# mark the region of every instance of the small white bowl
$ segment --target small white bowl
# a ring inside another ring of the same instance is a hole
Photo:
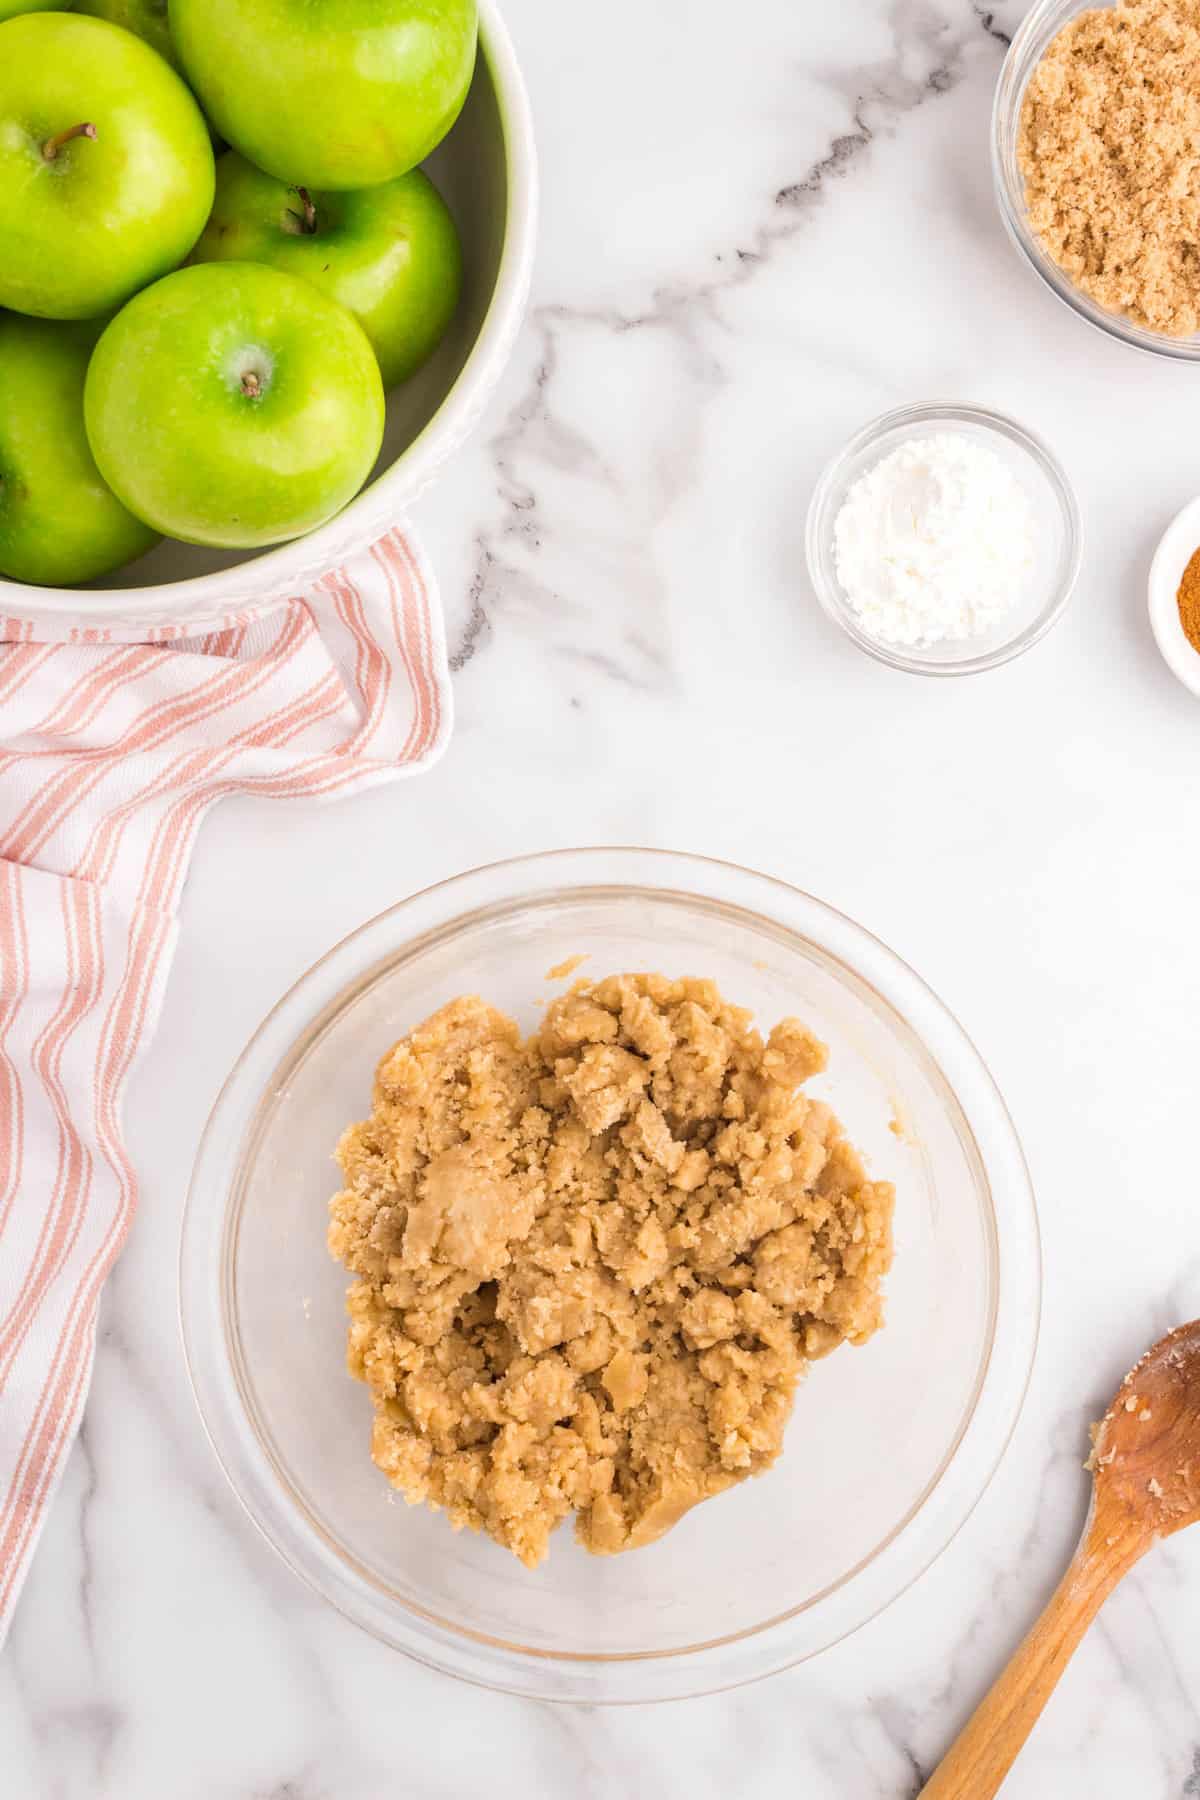
[[[1200,655],[1185,635],[1179,615],[1178,590],[1183,574],[1192,555],[1200,546],[1200,497],[1187,504],[1174,519],[1162,537],[1151,564],[1148,584],[1149,616],[1155,639],[1167,665],[1185,687],[1200,698]]]
[[[878,418],[855,435],[826,469],[814,492],[807,519],[806,550],[810,578],[822,608],[860,649],[886,665],[910,673],[939,676],[971,674],[1000,666],[1038,642],[1060,618],[1077,580],[1082,554],[1082,526],[1075,496],[1059,463],[1039,439],[1005,416],[975,406],[935,403],[902,408]],[[902,443],[950,431],[985,442],[1007,465],[1030,499],[1037,536],[1038,575],[1012,612],[985,636],[918,646],[896,646],[867,634],[849,605],[835,570],[834,525],[848,489],[859,477]]]
[[[89,629],[140,630],[187,624],[196,628],[302,588],[389,529],[472,430],[509,361],[524,312],[533,265],[537,208],[537,173],[533,125],[524,83],[495,0],[480,0],[479,56],[472,86],[459,121],[426,165],[455,214],[463,243],[465,271],[464,300],[448,334],[425,367],[389,395],[383,450],[372,482],[338,516],[305,537],[254,556],[164,542],[103,586],[54,589],[0,579],[0,614]]]

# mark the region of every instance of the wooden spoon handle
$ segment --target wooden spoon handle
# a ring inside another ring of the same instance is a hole
[[[1096,1557],[1085,1541],[1042,1614],[922,1791],[921,1800],[993,1800],[1095,1614],[1130,1565],[1128,1559]]]

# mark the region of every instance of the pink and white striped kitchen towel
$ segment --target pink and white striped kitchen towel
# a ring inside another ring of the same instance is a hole
[[[203,635],[54,631],[0,615],[0,1642],[80,1418],[91,1370],[100,1290],[129,1229],[137,1197],[136,1176],[121,1137],[121,1096],[154,1027],[176,938],[176,914],[196,831],[206,810],[223,795],[330,796],[422,770],[438,758],[451,728],[451,696],[440,615],[431,576],[406,532],[397,529],[302,593],[222,619]]]

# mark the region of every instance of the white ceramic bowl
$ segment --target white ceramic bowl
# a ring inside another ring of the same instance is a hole
[[[1188,563],[1200,544],[1200,497],[1184,507],[1171,523],[1160,542],[1151,566],[1148,587],[1150,621],[1157,644],[1168,666],[1184,686],[1200,698],[1200,653],[1192,646],[1183,630],[1178,608],[1178,588]]]
[[[1041,1262],[1034,1199],[1012,1123],[978,1054],[932,992],[879,941],[819,901],[763,876],[699,858],[642,849],[557,851],[480,870],[413,897],[366,925],[319,961],[264,1021],[217,1100],[199,1153],[185,1217],[180,1270],[182,1324],[191,1379],[216,1452],[248,1513],[291,1567],[357,1624],[421,1661],[465,1679],[545,1699],[613,1703],[663,1700],[743,1683],[819,1652],[862,1624],[919,1576],[960,1527],[991,1477],[1021,1407],[1037,1334]],[[345,1274],[326,1254],[327,1203],[338,1182],[331,1151],[344,1125],[367,1110],[374,1062],[394,1039],[458,992],[478,992],[531,1026],[555,988],[546,971],[574,953],[592,976],[640,967],[711,976],[765,1026],[794,1011],[831,1045],[830,1071],[817,1083],[879,1175],[897,1182],[896,1263],[887,1287],[888,1326],[865,1348],[839,1350],[801,1386],[782,1458],[771,1472],[698,1508],[658,1543],[623,1557],[589,1557],[563,1528],[544,1567],[530,1573],[499,1547],[402,1502],[369,1460],[370,1396],[345,1371]]]
[[[480,50],[474,80],[459,122],[426,165],[455,214],[463,242],[465,269],[464,297],[455,321],[433,358],[414,378],[389,394],[384,446],[373,476],[360,495],[329,523],[304,537],[254,556],[165,542],[111,579],[113,586],[54,589],[0,580],[0,613],[26,619],[52,618],[59,624],[119,629],[207,623],[236,606],[239,610],[303,585],[379,535],[394,523],[474,427],[512,352],[528,293],[536,234],[537,182],[533,126],[524,84],[495,0],[480,0]]]

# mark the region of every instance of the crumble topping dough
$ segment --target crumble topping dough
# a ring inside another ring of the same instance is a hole
[[[346,1186],[331,1203],[330,1250],[358,1278],[349,1291],[349,1367],[373,1392],[373,1460],[410,1502],[445,1508],[453,1525],[484,1529],[532,1568],[546,1555],[550,1533],[573,1510],[580,1543],[600,1554],[649,1544],[698,1502],[769,1466],[778,1456],[797,1381],[808,1361],[869,1337],[882,1324],[880,1282],[891,1261],[892,1185],[870,1181],[828,1107],[797,1090],[825,1064],[825,1048],[793,1018],[780,1022],[765,1041],[710,982],[630,974],[578,985],[552,1003],[540,1028],[524,1043],[514,1022],[475,997],[458,998],[393,1047],[377,1067],[372,1117],[346,1130],[337,1150]]]

